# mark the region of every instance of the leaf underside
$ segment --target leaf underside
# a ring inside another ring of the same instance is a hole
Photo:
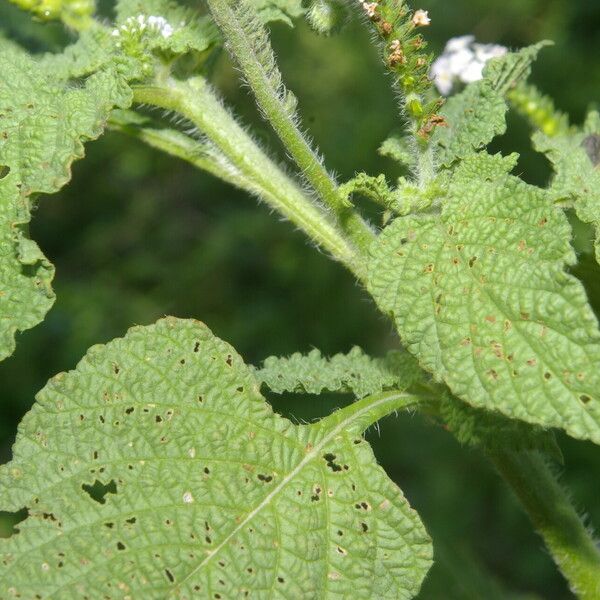
[[[92,348],[74,371],[56,376],[38,396],[36,404],[20,425],[12,462],[0,468],[0,509],[17,510],[27,506],[29,516],[10,539],[0,540],[0,597],[13,593],[29,598],[187,598],[191,597],[254,598],[409,598],[415,595],[431,562],[431,543],[418,517],[376,461],[362,434],[377,403],[360,401],[312,425],[295,425],[273,413],[258,391],[259,383],[232,348],[201,323],[167,318],[150,327],[135,327],[124,338]]]
[[[600,331],[581,284],[564,269],[576,261],[569,244],[570,229],[564,213],[554,205],[552,195],[507,174],[515,160],[481,154],[463,162],[455,172],[440,217],[426,215],[397,218],[373,244],[368,287],[382,310],[392,315],[403,342],[424,368],[446,382],[455,395],[472,405],[546,427],[564,428],[572,436],[600,442]]]
[[[265,360],[262,367],[255,371],[257,379],[275,393],[294,392],[304,392],[312,394],[320,394],[324,391],[337,392],[350,392],[358,398],[392,388],[406,389],[414,383],[423,379],[424,373],[410,353],[396,351],[388,353],[384,358],[373,358],[367,355],[358,347],[354,347],[348,354],[338,354],[328,358],[323,357],[317,348],[306,355],[298,353],[286,358],[270,357]]]
[[[403,351],[392,351],[382,358],[374,358],[364,354],[360,348],[355,347],[347,354],[338,354],[326,359],[316,349],[305,355],[298,353],[286,358],[270,357],[265,360],[261,369],[255,369],[255,375],[263,385],[275,393],[294,392],[320,394],[324,391],[335,392],[350,392],[359,397],[369,394],[375,394],[391,388],[404,390],[413,388],[425,404],[433,395],[435,404],[439,404],[439,414],[445,428],[451,432],[461,444],[491,450],[506,447],[522,450],[536,450],[552,456],[557,462],[562,462],[562,455],[553,433],[542,428],[489,411],[472,407],[453,396],[443,386],[432,386],[428,375],[421,369],[413,356]]]

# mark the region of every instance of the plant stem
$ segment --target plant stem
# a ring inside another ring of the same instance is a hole
[[[544,540],[554,560],[576,594],[583,600],[597,600],[600,596],[600,552],[590,534],[586,529],[566,494],[559,484],[541,455],[534,452],[515,452],[507,450],[490,453],[490,457],[504,479],[508,482],[526,510],[533,524]]]
[[[254,194],[258,193],[256,184],[246,177],[229,162],[226,157],[213,147],[176,130],[159,128],[147,125],[137,125],[111,115],[108,125],[111,130],[121,132],[147,144],[151,147],[186,161],[198,168],[234,186]],[[264,190],[260,195],[265,195]]]
[[[344,202],[337,190],[337,186],[297,126],[296,119],[289,105],[292,97],[282,93],[280,76],[274,61],[268,38],[261,24],[251,12],[253,7],[244,4],[237,11],[232,8],[229,0],[208,0],[208,4],[214,19],[224,34],[229,51],[240,67],[257,100],[257,104],[271,124],[281,141],[308,181],[324,202],[333,212],[342,228],[364,255],[375,235],[354,209]],[[246,18],[246,28],[240,21]],[[239,11],[246,11],[240,18]]]
[[[416,136],[415,137],[415,144],[416,148],[415,153],[415,167],[418,185],[421,189],[425,189],[428,183],[429,183],[435,178],[436,174],[434,160],[434,154],[432,146],[429,140],[423,140]]]
[[[332,428],[342,423],[352,423],[352,427],[361,432],[383,418],[399,410],[416,407],[425,400],[420,394],[411,393],[410,390],[404,391],[394,390],[371,395],[352,403],[324,418],[321,422],[325,428]]]
[[[362,258],[322,207],[308,199],[299,186],[275,165],[229,113],[203,78],[197,78],[183,82],[167,78],[158,85],[134,86],[134,98],[136,102],[148,104],[177,112],[191,121],[218,149],[235,168],[239,175],[229,174],[236,179],[234,183],[261,197],[274,208],[307,233],[309,237],[347,267],[360,279],[364,279],[365,269]],[[179,156],[183,153],[190,162],[197,161],[181,143],[174,146],[172,138],[168,142],[162,137],[161,147]],[[221,177],[228,179],[221,173]]]

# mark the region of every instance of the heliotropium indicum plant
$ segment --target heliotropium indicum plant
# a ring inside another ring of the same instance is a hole
[[[0,36],[0,360],[14,352],[16,334],[38,324],[52,307],[54,268],[27,232],[33,208],[69,182],[72,162],[83,156],[84,144],[114,129],[187,161],[265,201],[353,275],[398,330],[398,349],[383,357],[371,357],[358,348],[329,358],[317,352],[268,359],[252,367],[202,322],[169,317],[90,350],[73,370],[50,379],[19,428],[11,462],[0,467],[0,510],[27,512],[10,537],[0,540],[0,598],[217,598],[410,598],[416,595],[435,557],[425,525],[378,463],[362,433],[379,419],[401,410],[422,411],[458,438],[486,454],[516,493],[573,591],[581,598],[600,599],[600,556],[595,543],[553,475],[548,462],[561,459],[553,430],[600,444],[600,329],[581,282],[568,271],[577,262],[567,212],[596,228],[600,225],[600,116],[593,112],[577,127],[526,79],[544,42],[515,52],[465,36],[451,40],[437,59],[428,52],[424,35],[432,17],[400,0],[342,3],[337,0],[315,0],[308,8],[296,0],[210,0],[200,13],[168,0],[117,0],[112,24],[95,16],[93,0],[12,0],[39,21],[62,21],[78,38],[60,53],[32,54],[10,39]],[[321,34],[335,29],[353,11],[371,28],[399,99],[402,133],[383,142],[381,152],[400,161],[405,174],[396,181],[361,173],[348,182],[336,181],[303,131],[294,94],[285,87],[265,26],[274,19],[289,23],[304,15]],[[208,79],[210,63],[224,45],[297,170],[295,177],[267,154],[221,99]],[[505,130],[508,110],[516,110],[529,120],[535,148],[547,156],[556,173],[545,189],[528,184],[515,173],[517,154],[492,154],[485,148]],[[356,401],[310,425],[295,424],[273,412],[262,393],[350,393]],[[380,219],[369,223],[360,207],[364,198],[380,207]],[[586,249],[600,258],[600,244]]]

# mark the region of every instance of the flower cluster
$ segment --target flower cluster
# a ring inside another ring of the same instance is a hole
[[[359,0],[366,17],[373,23],[384,43],[384,59],[387,66],[396,77],[396,83],[402,92],[405,100],[404,105],[407,116],[416,124],[415,133],[426,140],[435,127],[444,124],[443,118],[436,114],[442,104],[439,99],[424,104],[423,97],[432,84],[429,75],[431,56],[424,52],[427,45],[421,33],[416,33],[417,29],[430,25],[431,21],[428,12],[423,10],[409,11],[402,0],[379,0],[371,1]]]
[[[124,24],[112,31],[113,37],[120,37],[124,35],[133,36],[142,34],[146,31],[152,33],[156,33],[160,35],[164,38],[169,38],[174,32],[173,28],[163,16],[148,16],[141,14],[135,17],[129,17]]]
[[[480,44],[475,42],[475,38],[472,34],[450,39],[446,45],[443,53],[432,63],[430,75],[440,93],[446,96],[450,94],[456,83],[470,83],[482,79],[484,66],[490,59],[507,54],[507,47],[494,44]]]

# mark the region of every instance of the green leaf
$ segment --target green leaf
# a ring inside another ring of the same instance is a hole
[[[483,148],[497,136],[503,134],[506,129],[505,114],[507,110],[507,104],[501,93],[495,89],[490,81],[484,79],[467,86],[462,92],[448,99],[441,112],[448,123],[448,127],[437,127],[432,140],[439,145],[438,159],[441,164],[448,167],[456,160],[465,158],[476,151]]]
[[[354,347],[348,354],[337,354],[330,358],[323,357],[318,349],[313,350],[307,355],[296,353],[288,358],[270,357],[265,360],[262,367],[255,372],[256,378],[275,393],[294,392],[303,392],[320,395],[325,390],[332,392],[350,392],[359,398],[393,388],[405,389],[423,378],[423,372],[413,357],[405,352],[394,351],[389,353],[383,358],[373,358],[367,355],[358,347]]]
[[[275,414],[260,395],[256,379],[231,346],[218,339],[202,323],[167,318],[153,326],[132,328],[126,337],[92,349],[73,372],[56,376],[38,396],[36,404],[20,425],[12,462],[0,468],[0,508],[13,511],[27,506],[29,516],[10,539],[1,540],[0,596],[71,598],[86,595],[156,599],[192,597],[252,598],[295,597],[409,598],[415,595],[431,563],[432,547],[423,526],[398,489],[377,464],[361,432],[380,417],[412,401],[397,391],[363,399],[313,425],[295,425]]]
[[[302,0],[251,0],[261,19],[265,23],[279,21],[284,23],[291,27],[293,26],[293,21],[305,14],[306,10],[303,6]]]
[[[399,134],[395,134],[386,139],[381,145],[378,151],[380,155],[389,157],[396,161],[405,168],[412,169],[415,165],[415,151],[412,146],[415,142],[408,136]]]
[[[16,332],[29,329],[41,322],[52,305],[55,298],[50,285],[54,275],[54,268],[41,252],[35,243],[26,237],[26,227],[30,218],[28,202],[20,196],[17,177],[10,173],[0,179],[0,361],[14,353]]]
[[[543,48],[554,44],[550,41],[544,40],[535,44],[490,60],[483,71],[484,78],[488,80],[496,91],[505,96],[511,90],[528,79],[531,73],[531,68],[539,53]]]
[[[353,202],[349,198],[355,194],[360,194],[370,199],[374,202],[387,208],[391,207],[395,200],[394,196],[387,183],[385,175],[381,174],[375,177],[362,172],[343,184],[339,188],[339,193],[347,207],[353,206]]]
[[[27,238],[27,227],[35,194],[56,192],[71,178],[71,163],[83,155],[83,141],[99,137],[111,108],[115,105],[126,106],[130,101],[130,92],[114,72],[104,71],[90,76],[83,85],[71,85],[46,70],[20,50],[6,48],[0,56],[0,118],[0,171],[4,176],[0,181],[0,360],[14,352],[14,337],[16,332],[28,329],[40,322],[53,303],[54,296],[50,286],[55,271],[35,243]]]
[[[550,189],[557,201],[566,201],[571,202],[578,216],[583,222],[593,224],[596,229],[596,260],[600,263],[600,119],[597,113],[591,113],[584,129],[565,135],[549,137],[539,132],[534,133],[533,139],[536,150],[545,153],[552,164],[555,174]]]
[[[115,53],[115,41],[108,28],[101,26],[95,26],[81,33],[75,42],[67,47],[60,53],[48,53],[42,56],[39,62],[40,68],[57,79],[65,81],[70,78],[83,78],[103,69],[115,68],[119,61]]]
[[[505,115],[508,109],[506,94],[529,76],[532,64],[541,49],[550,43],[544,41],[516,52],[492,59],[485,67],[482,80],[470,84],[460,93],[450,98],[441,111],[447,122],[449,127],[437,127],[432,140],[440,147],[437,158],[442,165],[449,167],[454,161],[465,158],[471,154],[484,148],[497,136],[503,134],[506,130]]]
[[[507,174],[515,159],[478,155],[464,161],[454,174],[441,216],[428,215],[397,218],[372,246],[368,287],[382,310],[392,315],[403,342],[424,368],[446,382],[454,394],[470,404],[545,427],[562,427],[572,436],[600,442],[600,331],[581,284],[564,269],[575,262],[575,256],[569,244],[570,230],[565,214],[555,206],[551,195]]]

